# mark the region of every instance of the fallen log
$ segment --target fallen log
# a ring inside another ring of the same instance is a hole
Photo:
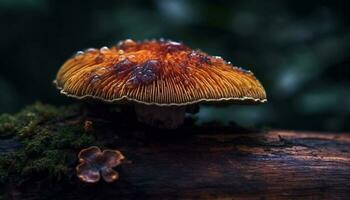
[[[95,184],[88,184],[80,182],[74,175],[74,167],[77,162],[75,157],[72,166],[72,181],[41,182],[40,188],[34,180],[21,188],[8,184],[6,190],[12,199],[20,199],[27,198],[36,199],[41,197],[45,193],[51,193],[50,198],[55,199],[65,198],[72,199],[350,199],[350,134],[344,133],[325,133],[275,130],[262,132],[237,131],[229,127],[188,126],[177,130],[164,133],[152,133],[152,129],[137,129],[121,132],[117,130],[104,130],[105,134],[96,135],[96,141],[104,141],[104,146],[120,150],[128,160],[116,168],[120,175],[120,179],[110,185],[102,181]]]
[[[170,142],[153,142],[140,147],[126,145],[120,148],[133,163],[121,166],[121,180],[105,192],[106,197],[130,196],[137,197],[151,197],[155,199],[169,199],[173,198],[188,199],[316,199],[346,199],[350,197],[350,138],[349,134],[312,133],[285,131],[271,131],[266,133],[246,134],[222,134],[218,133],[214,135],[199,134],[186,141]]]

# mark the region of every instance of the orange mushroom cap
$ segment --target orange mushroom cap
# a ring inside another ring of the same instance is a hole
[[[111,48],[103,47],[99,49],[89,49],[79,52],[65,62],[58,72],[55,82],[57,87],[63,94],[80,99],[87,98],[94,98],[109,102],[123,103],[132,101],[148,105],[168,106],[175,105],[180,106],[201,102],[236,101],[259,102],[266,102],[266,94],[263,87],[252,72],[233,66],[219,57],[211,56],[199,50],[193,50],[184,44],[167,40],[155,40],[138,42],[128,39]]]

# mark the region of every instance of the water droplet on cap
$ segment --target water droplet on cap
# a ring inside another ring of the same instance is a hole
[[[164,44],[162,44],[162,48],[163,48],[169,53],[179,51],[184,51],[189,49],[188,47],[183,44],[178,42],[172,41],[168,40],[170,41],[163,42],[165,41],[160,41]]]
[[[123,55],[121,55],[120,57],[119,55],[118,61],[122,61],[126,59],[127,58]]]
[[[253,73],[249,70],[247,70],[241,67],[235,67],[235,68],[244,73],[250,74]]]
[[[197,51],[194,50],[188,54],[188,58],[191,59],[192,59],[198,63],[198,64],[202,63],[211,64],[211,60],[209,56],[206,54],[197,50]]]
[[[85,50],[85,52],[90,53],[98,53],[98,50],[94,48],[89,48]]]
[[[130,44],[134,45],[132,44],[135,44],[135,41],[131,39],[126,39],[124,42],[124,44],[128,45]]]
[[[75,55],[77,56],[78,55],[83,55],[85,53],[82,51],[77,51]]]
[[[99,82],[100,80],[100,76],[94,73],[89,77],[91,77],[90,82],[93,84],[95,84]]]
[[[110,52],[110,49],[108,47],[104,46],[105,47],[101,47],[100,50],[101,53],[106,53]]]
[[[83,57],[84,56],[84,52],[82,51],[77,51],[74,56],[75,58],[79,59]]]
[[[168,41],[168,44],[171,45],[177,46],[178,45],[183,45],[181,43],[173,41]]]
[[[106,67],[99,67],[101,68],[97,68],[94,72],[95,74],[99,76],[103,76],[105,74],[109,71]]]
[[[130,39],[126,39],[126,40],[119,42],[118,45],[119,48],[125,49],[132,46],[136,45],[136,42],[135,41]]]

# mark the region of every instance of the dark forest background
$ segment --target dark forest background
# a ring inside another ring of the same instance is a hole
[[[219,55],[236,65],[252,70],[266,88],[269,102],[263,105],[253,106],[203,107],[198,115],[199,123],[214,119],[226,123],[232,120],[245,126],[276,128],[333,131],[350,131],[350,125],[350,52],[350,28],[348,6],[342,1],[317,0],[313,1],[277,0],[242,0],[238,1],[178,0],[130,1],[44,0],[0,0],[0,112],[15,112],[28,104],[38,101],[60,105],[75,102],[58,94],[52,83],[56,73],[62,63],[76,51],[90,47],[98,47],[115,44],[120,40],[129,38],[140,40],[161,37],[183,42],[194,48],[199,48],[213,55]]]

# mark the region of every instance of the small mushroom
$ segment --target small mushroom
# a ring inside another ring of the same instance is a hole
[[[80,164],[76,168],[76,172],[79,179],[84,182],[90,183],[94,183],[99,181],[102,174],[103,179],[107,182],[113,182],[119,178],[119,174],[112,168],[118,166],[125,157],[121,153],[120,151],[114,150],[105,150],[102,152],[97,146],[93,146],[88,148],[81,150],[78,155],[79,160]]]
[[[93,129],[94,131],[93,122],[89,120],[85,120],[84,123],[84,131],[87,133],[89,133],[93,131]]]
[[[266,94],[263,87],[251,71],[236,67],[225,61],[221,57],[211,56],[199,50],[193,50],[184,44],[167,40],[149,40],[136,42],[128,39],[111,48],[103,47],[99,49],[89,49],[79,52],[65,62],[58,72],[55,83],[62,94],[79,99],[96,99],[106,102],[117,104],[130,104],[134,105],[138,120],[150,125],[163,128],[176,128],[183,123],[186,111],[199,103],[212,102],[217,103],[222,102],[243,103],[261,103],[266,101]]]

